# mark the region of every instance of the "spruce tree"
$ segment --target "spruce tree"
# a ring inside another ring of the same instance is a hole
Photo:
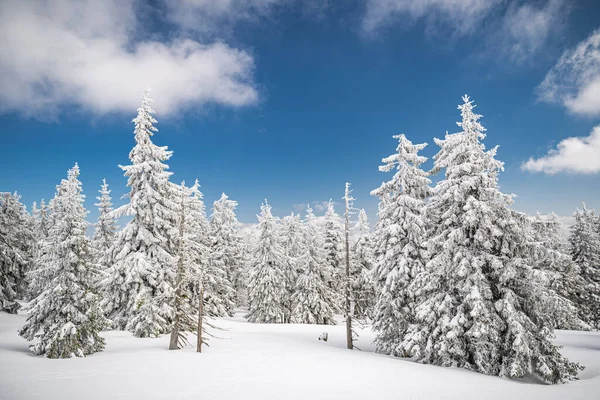
[[[52,277],[52,270],[46,266],[53,264],[51,260],[53,253],[53,243],[49,235],[49,233],[54,225],[56,213],[54,212],[56,201],[56,196],[46,205],[43,199],[40,203],[39,213],[36,217],[35,226],[36,241],[33,253],[32,266],[27,275],[29,285],[27,298],[30,300],[34,299],[41,294],[44,289],[46,284]],[[57,188],[57,192],[63,190],[60,184]]]
[[[176,258],[176,275],[173,300],[173,321],[170,339],[169,350],[181,349],[188,343],[187,334],[196,330],[196,319],[194,318],[196,302],[191,302],[194,286],[198,281],[192,277],[202,268],[197,263],[202,261],[203,243],[195,241],[198,239],[197,232],[193,229],[197,223],[195,219],[197,210],[190,209],[193,197],[198,188],[197,180],[194,188],[187,188],[183,181],[178,190],[177,208],[178,218],[178,240]]]
[[[587,309],[582,308],[584,321],[596,329],[600,329],[600,232],[598,231],[597,220],[594,210],[590,210],[583,204],[582,209],[578,210],[574,213],[575,223],[571,228],[569,239],[571,256],[573,260],[580,269],[580,274],[584,281],[584,290],[587,294]]]
[[[581,277],[579,268],[567,253],[561,237],[563,229],[562,224],[554,212],[546,217],[539,214],[530,218],[531,238],[531,263],[538,278],[543,282],[548,289],[555,292],[555,296],[548,296],[549,303],[543,305],[547,312],[547,323],[557,329],[588,330],[589,326],[584,322],[589,313],[590,296],[585,288],[585,280]]]
[[[334,294],[327,283],[329,278],[323,245],[323,240],[319,234],[313,210],[308,206],[304,227],[304,239],[305,247],[303,256],[304,262],[303,268],[298,277],[292,299],[293,308],[291,321],[295,323],[316,324],[326,324],[331,325],[335,324],[333,317],[335,306]]]
[[[50,280],[46,282],[43,292],[30,303],[26,324],[20,331],[20,335],[32,342],[30,349],[37,355],[43,354],[50,358],[82,357],[102,350],[106,342],[98,333],[109,325],[99,305],[99,297],[94,289],[95,275],[91,260],[90,244],[85,234],[88,225],[85,220],[87,213],[83,205],[84,200],[77,163],[68,173],[68,179],[63,181],[58,187],[54,203],[55,224],[50,228],[49,239],[52,243],[51,256],[45,259],[48,264],[41,266],[52,271]]]
[[[111,200],[110,191],[104,178],[103,183],[99,192],[101,195],[95,198],[99,201],[95,204],[99,209],[99,215],[92,238],[92,242],[94,254],[94,262],[102,271],[106,271],[110,265],[108,264],[109,256],[109,251],[112,246],[116,236],[117,227],[115,219],[112,213],[113,209]]]
[[[416,321],[409,328],[399,349],[419,361],[442,366],[466,368],[481,373],[517,379],[533,373],[548,383],[558,383],[576,379],[579,365],[569,361],[559,353],[559,346],[553,343],[552,327],[545,322],[546,315],[540,304],[544,304],[548,295],[528,261],[528,244],[526,240],[527,217],[511,210],[512,196],[504,194],[498,189],[497,177],[504,165],[495,158],[497,147],[487,151],[481,141],[486,136],[479,120],[481,116],[473,112],[474,105],[466,95],[460,106],[462,121],[458,124],[462,131],[435,142],[442,148],[435,157],[434,172],[445,168],[445,176],[436,186],[427,210],[432,228],[427,244],[429,258],[424,271],[417,275],[411,286],[421,301],[416,308]]]
[[[173,288],[175,284],[175,258],[178,233],[176,225],[177,217],[176,204],[173,200],[176,192],[175,187],[169,181],[170,173],[165,163],[173,154],[164,147],[159,147],[152,142],[151,137],[158,130],[152,125],[157,122],[152,115],[151,101],[148,88],[144,93],[137,117],[133,121],[135,127],[134,134],[136,143],[129,155],[132,164],[120,167],[128,179],[129,195],[129,203],[115,211],[115,216],[128,215],[132,217],[118,234],[108,253],[110,267],[104,285],[106,291],[103,307],[119,329],[126,329],[138,337],[156,336],[170,332],[173,315],[172,300],[174,293]]]
[[[16,314],[20,306],[16,300],[24,298],[26,289],[26,274],[31,267],[34,248],[35,239],[31,226],[31,220],[24,207],[20,202],[20,196],[16,193],[0,192],[0,311]]]
[[[372,270],[375,263],[371,231],[365,209],[360,209],[358,216],[358,220],[354,228],[355,234],[355,240],[352,246],[351,257],[351,275],[353,283],[352,289],[354,301],[354,316],[359,319],[371,319],[373,315],[376,298],[376,293],[374,283],[372,276]]]
[[[250,270],[249,287],[249,312],[246,317],[250,322],[259,323],[285,323],[285,299],[287,295],[285,284],[286,279],[285,272],[285,255],[278,237],[277,221],[271,212],[271,207],[266,200],[261,206],[261,213],[258,218],[259,222],[258,226],[259,236],[258,242],[252,253]]]
[[[235,212],[237,202],[229,199],[224,192],[219,199],[213,203],[209,237],[210,241],[211,263],[210,267],[213,275],[213,288],[206,302],[214,304],[213,312],[219,312],[213,316],[232,316],[234,307],[242,304],[246,290],[246,276],[241,248],[241,239],[239,235],[239,224]]]
[[[281,236],[283,239],[283,246],[286,259],[285,267],[286,283],[286,290],[288,294],[285,300],[286,318],[286,322],[290,322],[293,309],[292,297],[296,289],[296,285],[298,278],[303,272],[305,268],[306,260],[304,256],[306,251],[304,243],[304,231],[300,215],[292,213],[292,214],[283,218],[281,230]]]
[[[375,344],[378,352],[396,355],[405,355],[398,347],[409,326],[415,322],[415,312],[416,302],[415,295],[410,285],[418,274],[423,271],[426,260],[424,245],[427,238],[428,221],[425,215],[425,200],[430,193],[428,174],[419,167],[428,159],[418,154],[427,144],[413,144],[403,134],[394,136],[398,141],[396,153],[382,160],[384,164],[378,168],[383,172],[397,171],[392,178],[371,193],[381,198],[379,218],[385,221],[377,232],[378,247],[385,250],[378,254],[373,273],[379,293],[376,305],[373,325],[377,333]]]
[[[325,223],[324,246],[326,257],[326,268],[327,283],[335,297],[335,312],[343,310],[343,295],[345,278],[344,277],[344,269],[343,265],[344,253],[343,230],[341,220],[339,216],[335,211],[334,205],[332,200],[330,200],[325,214]]]

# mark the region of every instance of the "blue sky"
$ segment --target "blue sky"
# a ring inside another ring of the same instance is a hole
[[[591,207],[600,208],[600,127],[600,75],[600,7],[592,1],[570,1],[434,0],[417,4],[403,0],[311,1],[274,0],[236,1],[106,1],[4,1],[0,6],[0,137],[4,151],[0,160],[0,191],[18,191],[26,204],[53,197],[55,186],[78,161],[92,221],[97,215],[92,203],[103,178],[108,179],[116,204],[128,188],[118,164],[127,164],[133,141],[132,120],[144,86],[151,86],[159,123],[155,141],[175,151],[169,163],[176,182],[199,179],[208,207],[224,192],[239,202],[239,220],[252,223],[265,197],[280,217],[308,203],[321,204],[331,198],[340,203],[346,180],[353,184],[357,207],[366,208],[372,223],[375,219],[377,200],[368,193],[390,177],[378,171],[380,160],[395,151],[394,134],[404,133],[414,142],[429,142],[423,154],[431,158],[438,150],[432,139],[457,130],[458,105],[466,92],[473,98],[488,130],[487,146],[501,145],[498,154],[506,169],[499,179],[503,191],[517,194],[515,208],[528,213],[553,211],[567,217],[583,200]],[[17,28],[21,35],[3,34]]]

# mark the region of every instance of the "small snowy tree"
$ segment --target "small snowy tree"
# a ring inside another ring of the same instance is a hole
[[[68,179],[63,181],[58,187],[53,211],[56,217],[55,222],[49,233],[49,237],[52,242],[53,257],[46,259],[50,263],[44,266],[53,271],[51,280],[47,282],[44,291],[29,305],[27,322],[20,332],[21,336],[34,343],[29,348],[37,355],[45,354],[48,358],[67,358],[75,356],[80,357],[101,351],[106,343],[98,333],[109,325],[99,305],[99,298],[94,289],[95,276],[92,266],[89,242],[85,234],[88,225],[85,219],[87,212],[83,205],[84,197],[79,179],[79,170],[77,163],[68,173]]]
[[[157,122],[152,116],[151,101],[148,88],[144,93],[137,117],[132,121],[135,126],[135,145],[128,156],[133,164],[120,167],[128,179],[129,193],[129,203],[115,211],[115,216],[128,215],[132,217],[118,234],[108,253],[110,269],[103,285],[106,289],[103,305],[104,309],[113,320],[117,328],[132,331],[136,337],[157,336],[164,333],[170,332],[173,315],[172,300],[174,293],[173,288],[175,284],[176,247],[178,235],[176,224],[177,218],[175,198],[175,187],[168,181],[171,173],[167,171],[168,167],[164,162],[170,158],[173,153],[165,147],[159,147],[152,142],[151,137],[157,129],[152,125]]]
[[[371,193],[381,198],[379,215],[381,227],[377,232],[376,240],[383,251],[379,253],[373,272],[374,278],[378,287],[379,295],[376,306],[373,325],[378,334],[375,341],[377,351],[388,354],[404,355],[398,347],[408,328],[414,321],[416,302],[415,295],[410,286],[417,274],[423,270],[426,261],[424,246],[427,235],[427,220],[424,215],[425,207],[424,199],[430,195],[428,174],[419,167],[427,160],[418,154],[427,144],[413,144],[403,134],[394,136],[398,141],[396,153],[382,160],[384,164],[378,169],[383,172],[397,171],[392,179],[384,183]]]
[[[590,328],[584,321],[589,314],[590,299],[585,287],[585,282],[580,275],[580,270],[565,251],[561,235],[563,230],[562,224],[555,213],[547,216],[538,215],[529,218],[531,233],[531,258],[530,262],[539,280],[544,283],[548,289],[555,292],[555,296],[548,296],[548,303],[543,305],[548,317],[547,323],[555,328],[564,329],[585,330]]]
[[[95,204],[99,209],[99,216],[95,226],[92,242],[94,254],[94,262],[102,271],[106,271],[109,266],[107,261],[111,258],[108,257],[109,251],[112,246],[116,236],[117,227],[115,219],[112,213],[113,209],[111,200],[110,191],[104,178],[103,183],[99,191],[100,195],[96,198],[99,202]]]
[[[193,188],[187,188],[183,181],[178,190],[178,228],[179,234],[177,252],[177,263],[173,302],[173,321],[170,339],[169,350],[180,349],[189,343],[187,339],[187,333],[195,331],[196,322],[193,316],[195,312],[195,302],[191,301],[195,281],[192,274],[202,268],[195,263],[203,261],[203,243],[195,241],[199,238],[195,229],[198,225],[194,218],[199,210],[190,208],[194,199],[193,195],[198,191],[198,181]]]
[[[295,289],[292,298],[293,309],[291,318],[293,323],[318,324],[335,324],[333,313],[335,308],[333,293],[327,284],[329,277],[327,273],[323,241],[318,231],[314,214],[309,205],[307,212],[304,229],[304,238],[305,248],[303,257],[305,261],[303,269],[298,277]]]
[[[584,281],[584,286],[583,290],[587,293],[587,308],[582,309],[584,321],[597,329],[600,329],[600,232],[598,231],[597,220],[594,211],[586,208],[584,203],[582,209],[578,210],[574,213],[575,223],[572,227],[569,239],[572,258],[580,270],[580,274]]]
[[[418,361],[442,366],[466,368],[481,373],[517,379],[533,373],[548,383],[558,383],[576,379],[579,365],[568,361],[559,351],[559,346],[553,343],[552,326],[547,325],[545,312],[536,304],[543,304],[549,294],[528,263],[528,244],[526,240],[527,217],[510,209],[512,196],[504,194],[498,189],[497,177],[504,165],[495,158],[496,148],[486,151],[481,141],[486,135],[470,99],[466,96],[460,106],[462,121],[458,124],[462,131],[435,142],[442,148],[435,157],[434,172],[445,168],[445,178],[436,185],[433,198],[428,205],[428,215],[432,220],[432,230],[427,243],[428,259],[425,270],[419,273],[411,285],[420,300],[416,310],[415,323],[411,325],[399,348]]]
[[[20,195],[0,191],[0,311],[5,311],[9,313],[17,313],[19,306],[16,300],[24,297],[26,288],[26,274],[31,266],[34,247],[34,235],[31,228],[31,220],[24,207],[20,202]]]
[[[324,247],[326,254],[326,262],[327,268],[326,273],[328,285],[335,297],[335,311],[341,311],[343,308],[344,276],[344,249],[343,230],[340,216],[335,212],[333,200],[330,200],[325,215],[325,224]]]
[[[358,220],[354,228],[355,234],[355,240],[352,246],[351,257],[351,273],[353,284],[352,290],[354,301],[354,316],[359,319],[372,319],[376,298],[376,293],[372,273],[372,269],[375,263],[373,248],[372,237],[368,220],[365,210],[361,209],[358,215]]]
[[[211,257],[211,269],[214,281],[208,302],[213,302],[215,307],[213,312],[220,310],[215,316],[233,315],[233,310],[236,305],[241,305],[242,300],[246,295],[246,281],[243,257],[241,250],[241,239],[239,235],[239,224],[235,212],[237,202],[229,199],[227,195],[223,193],[219,199],[213,203],[209,234]]]
[[[271,212],[271,206],[266,201],[261,207],[258,228],[260,234],[257,245],[252,254],[249,287],[249,312],[246,317],[250,322],[259,323],[285,323],[285,298],[287,294],[285,284],[286,280],[285,271],[285,257],[283,249],[279,241],[277,229],[277,221]]]
[[[304,257],[305,253],[304,238],[302,222],[299,215],[292,214],[283,218],[281,230],[281,236],[283,239],[283,246],[286,259],[285,267],[286,283],[286,290],[288,294],[285,299],[286,317],[286,322],[290,322],[293,309],[292,297],[295,291],[298,278],[304,271],[306,261]]]

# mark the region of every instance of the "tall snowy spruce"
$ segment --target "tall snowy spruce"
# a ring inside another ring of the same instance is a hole
[[[399,349],[421,362],[443,366],[464,368],[486,374],[518,379],[530,374],[536,375],[546,382],[558,383],[576,379],[580,366],[563,357],[553,339],[552,327],[545,322],[546,316],[542,308],[534,305],[544,303],[546,294],[527,258],[528,245],[526,239],[527,217],[510,210],[512,196],[501,193],[498,189],[497,177],[504,165],[495,159],[496,148],[487,151],[480,141],[485,138],[484,129],[479,122],[480,116],[473,112],[474,105],[467,96],[463,96],[464,103],[459,107],[463,121],[458,124],[462,131],[435,142],[442,148],[435,157],[434,172],[445,168],[445,178],[436,185],[428,210],[432,228],[427,245],[429,260],[424,269],[411,284],[413,292],[420,294],[415,323],[411,325]]]
[[[286,259],[285,267],[286,283],[286,290],[288,294],[285,302],[286,316],[285,321],[290,323],[294,304],[292,301],[292,297],[295,291],[298,278],[304,271],[306,260],[304,256],[306,251],[304,241],[304,231],[299,214],[292,214],[283,218],[281,229],[281,236],[283,240],[283,247]]]
[[[261,207],[258,226],[259,236],[258,243],[252,253],[251,259],[249,285],[249,312],[246,317],[250,322],[259,323],[285,323],[285,299],[287,295],[285,283],[286,278],[284,269],[286,262],[284,252],[278,237],[277,219],[271,214],[271,207],[266,201]]]
[[[352,288],[354,303],[353,315],[358,319],[371,319],[373,315],[376,298],[376,294],[372,272],[375,261],[373,249],[372,237],[367,215],[364,209],[361,209],[358,214],[358,220],[354,228],[355,241],[352,245],[351,254],[351,275],[353,284]]]
[[[597,217],[594,211],[589,209],[583,204],[582,209],[578,209],[574,214],[575,219],[575,223],[571,228],[569,239],[571,256],[573,260],[579,268],[581,276],[584,281],[584,286],[583,290],[587,293],[587,303],[588,309],[583,309],[583,320],[598,330],[600,327],[600,231]]]
[[[324,246],[326,254],[326,268],[327,283],[335,297],[335,310],[340,312],[343,308],[343,300],[344,284],[345,280],[344,275],[344,248],[343,229],[341,220],[339,216],[335,211],[334,205],[332,200],[330,200],[325,215],[325,227]]]
[[[95,291],[94,284],[97,278],[91,260],[90,244],[85,234],[88,224],[85,220],[87,213],[83,205],[84,199],[81,183],[78,179],[80,171],[77,163],[68,173],[68,179],[57,186],[57,193],[54,203],[55,222],[49,233],[49,237],[52,242],[52,257],[46,258],[47,264],[42,267],[51,271],[51,279],[46,282],[43,292],[30,303],[26,324],[18,333],[32,343],[29,348],[37,355],[43,354],[50,358],[69,358],[74,356],[81,357],[104,350],[105,341],[98,333],[108,326],[109,322],[104,316],[99,304],[99,297]]]
[[[173,315],[172,299],[174,294],[176,252],[178,240],[177,217],[175,198],[175,186],[169,182],[170,173],[165,163],[173,153],[152,143],[151,137],[157,129],[152,125],[157,122],[152,116],[151,101],[148,88],[142,98],[142,104],[134,121],[135,145],[129,155],[132,164],[120,167],[128,179],[129,193],[129,203],[115,211],[116,216],[128,215],[132,218],[118,234],[108,254],[110,267],[104,285],[106,291],[103,306],[108,315],[114,322],[117,329],[126,329],[138,337],[148,337],[170,332]]]
[[[333,314],[336,306],[334,294],[328,284],[329,275],[327,271],[323,241],[316,225],[316,219],[312,209],[308,206],[304,229],[304,240],[305,248],[303,256],[304,262],[303,268],[298,277],[292,299],[293,308],[291,321],[295,323],[316,324],[335,324]]]
[[[21,203],[19,195],[5,192],[0,192],[0,311],[11,313],[16,313],[20,307],[16,300],[24,298],[25,292],[26,274],[31,267],[35,240],[30,217]]]
[[[425,200],[430,194],[428,174],[419,167],[428,159],[418,154],[427,144],[413,144],[403,134],[394,136],[398,141],[396,153],[382,160],[384,164],[378,168],[383,172],[397,171],[392,178],[371,193],[381,198],[379,214],[381,226],[375,239],[382,250],[378,255],[372,274],[379,292],[376,305],[373,326],[377,333],[375,344],[378,352],[400,356],[405,355],[399,346],[409,326],[415,322],[416,297],[411,285],[418,273],[423,272],[426,261],[425,248],[428,224],[425,214]]]
[[[211,301],[218,302],[222,311],[213,316],[232,316],[235,305],[242,305],[246,299],[246,274],[243,257],[241,239],[239,235],[239,224],[235,212],[238,202],[229,199],[224,192],[219,199],[213,203],[209,234],[211,258],[211,268],[214,272],[214,286],[215,290],[211,294]]]
[[[94,262],[102,271],[106,271],[109,266],[107,261],[111,258],[108,257],[109,251],[112,246],[116,236],[117,226],[114,216],[111,214],[113,210],[112,205],[112,199],[110,195],[111,191],[109,189],[105,179],[103,179],[103,183],[99,192],[101,195],[95,198],[99,201],[95,205],[99,210],[99,216],[95,226],[94,233],[92,239]]]

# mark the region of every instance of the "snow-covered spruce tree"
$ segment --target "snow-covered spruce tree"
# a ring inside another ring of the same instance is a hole
[[[16,300],[24,297],[26,289],[26,274],[31,266],[34,247],[34,235],[31,228],[31,220],[24,207],[20,202],[20,196],[16,193],[0,192],[0,311],[11,313],[17,313],[19,306]]]
[[[83,205],[84,199],[81,183],[78,179],[80,171],[77,163],[68,173],[68,178],[58,186],[54,204],[55,222],[49,233],[52,246],[53,257],[47,259],[51,264],[43,266],[53,271],[51,280],[47,282],[43,292],[33,300],[28,309],[27,323],[20,331],[20,335],[33,342],[30,348],[37,356],[43,354],[50,358],[82,357],[103,350],[105,342],[98,332],[109,326],[109,322],[104,316],[99,304],[99,298],[94,289],[96,279],[91,260],[90,244],[85,234],[88,224],[85,220],[87,213]]]
[[[186,188],[184,181],[178,188],[177,210],[178,216],[178,238],[176,268],[176,275],[173,300],[173,321],[170,339],[169,350],[180,349],[189,343],[186,334],[196,331],[197,320],[193,317],[197,310],[194,306],[198,303],[191,301],[195,287],[199,284],[199,279],[194,279],[194,275],[198,276],[202,268],[198,263],[202,263],[206,253],[204,244],[196,240],[204,238],[198,236],[199,221],[195,221],[196,218],[204,216],[197,213],[203,213],[203,203],[201,208],[193,209],[194,194],[199,193],[197,180],[193,188]]]
[[[542,304],[547,314],[547,323],[555,328],[560,329],[586,330],[590,327],[583,321],[589,314],[590,297],[585,288],[585,282],[581,276],[579,267],[572,261],[571,257],[566,251],[565,246],[561,237],[563,229],[562,223],[554,213],[547,216],[538,215],[529,218],[531,234],[530,240],[531,248],[530,262],[533,267],[538,279],[550,290],[554,291],[556,295],[547,297],[548,304]]]
[[[99,201],[95,204],[99,209],[99,216],[96,223],[92,241],[94,262],[102,271],[106,271],[110,265],[108,264],[109,256],[109,251],[112,246],[116,236],[117,227],[115,219],[112,213],[113,209],[111,200],[110,191],[104,178],[103,183],[99,192],[101,195],[95,198]]]
[[[291,321],[295,323],[335,325],[333,314],[335,309],[333,292],[327,284],[329,276],[326,272],[327,267],[323,245],[323,241],[316,225],[316,220],[313,210],[308,206],[304,229],[304,240],[305,247],[303,256],[304,262],[303,269],[298,277],[292,299],[293,308]]]
[[[544,309],[535,305],[543,304],[546,294],[543,284],[539,282],[528,260],[528,244],[526,239],[527,217],[511,210],[512,196],[501,193],[498,188],[497,177],[504,164],[495,159],[496,148],[486,151],[480,140],[485,138],[484,129],[468,96],[463,96],[464,104],[460,105],[462,120],[458,125],[463,131],[435,141],[441,148],[435,158],[434,172],[445,168],[445,178],[436,185],[433,197],[428,205],[428,214],[433,227],[427,243],[429,260],[424,271],[417,276],[411,285],[421,300],[416,309],[416,322],[410,326],[399,349],[421,362],[450,367],[466,368],[477,372],[516,379],[532,373],[550,384],[576,379],[579,365],[569,361],[560,354],[558,346],[552,342],[553,336],[551,326],[545,323]]]
[[[327,283],[335,297],[335,312],[343,310],[343,295],[345,278],[344,277],[344,268],[343,264],[344,256],[344,252],[343,229],[341,220],[339,216],[335,211],[333,201],[330,199],[325,215],[325,223],[324,246],[326,254],[326,268]]]
[[[578,210],[574,213],[575,223],[571,228],[569,239],[571,256],[573,260],[580,269],[580,274],[584,281],[584,290],[587,294],[587,301],[588,309],[582,309],[583,315],[583,320],[596,329],[600,329],[600,233],[597,226],[597,219],[593,210],[588,209],[583,203],[582,209]]]
[[[261,206],[261,213],[258,219],[259,240],[256,247],[252,253],[249,283],[249,312],[246,317],[250,322],[259,323],[285,323],[285,299],[287,295],[285,284],[285,255],[278,237],[277,219],[271,214],[271,207],[266,200]]]
[[[241,239],[239,235],[239,224],[235,212],[238,202],[229,199],[224,192],[219,199],[213,203],[209,234],[211,258],[211,268],[215,280],[211,294],[211,299],[207,298],[207,303],[214,302],[219,304],[219,308],[214,308],[214,312],[220,312],[212,316],[232,316],[235,305],[240,305],[246,291],[246,276],[241,248]]]
[[[351,274],[353,283],[354,315],[357,319],[372,319],[376,298],[376,294],[372,274],[372,269],[375,263],[373,248],[372,237],[368,220],[365,210],[361,209],[358,215],[358,220],[354,228],[355,234],[355,240],[352,246],[351,255]]]
[[[63,179],[63,183],[57,186],[57,192],[54,198],[50,200],[47,207],[43,199],[40,203],[39,214],[36,218],[35,226],[36,242],[34,247],[32,265],[30,270],[27,274],[29,285],[27,300],[32,300],[41,294],[47,283],[52,278],[53,270],[47,266],[54,264],[50,259],[54,256],[53,243],[49,235],[54,224],[56,212],[54,212],[57,195],[63,191],[62,187],[67,182]]]
[[[130,188],[129,203],[115,211],[115,216],[128,215],[132,217],[118,234],[108,254],[110,267],[107,271],[108,275],[103,285],[106,289],[103,306],[108,315],[114,322],[117,329],[126,329],[138,337],[148,337],[170,332],[173,313],[172,303],[173,289],[175,282],[175,257],[178,234],[176,224],[177,218],[175,198],[175,186],[169,182],[170,173],[165,162],[173,154],[164,147],[159,147],[152,142],[151,137],[157,129],[152,125],[157,122],[152,116],[151,101],[148,88],[144,93],[137,117],[133,121],[135,128],[135,145],[129,155],[132,165],[120,166],[128,180],[127,184]]]
[[[281,229],[281,236],[283,239],[283,246],[286,259],[285,267],[286,283],[286,290],[288,294],[285,300],[286,317],[284,321],[290,322],[293,309],[292,297],[295,291],[298,278],[303,272],[305,268],[306,260],[304,256],[306,251],[304,244],[304,231],[299,214],[292,214],[283,218]]]
[[[424,268],[426,260],[424,249],[428,225],[425,215],[425,200],[430,193],[428,174],[419,167],[428,159],[418,154],[427,144],[414,144],[402,134],[393,137],[398,140],[396,153],[382,160],[384,164],[378,168],[383,172],[396,171],[393,178],[370,193],[386,200],[381,200],[379,216],[382,226],[377,232],[376,240],[380,248],[384,249],[378,256],[372,274],[379,292],[374,315],[373,326],[377,333],[375,341],[377,351],[383,353],[404,356],[404,352],[398,348],[410,324],[415,322],[415,311],[416,303],[415,294],[410,286],[415,278]]]

